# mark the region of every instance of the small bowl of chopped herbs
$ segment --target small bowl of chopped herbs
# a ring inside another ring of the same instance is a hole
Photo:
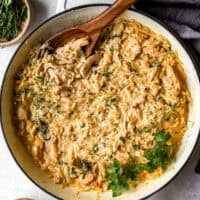
[[[17,43],[23,36],[26,32],[29,26],[30,22],[30,14],[31,14],[30,10],[30,6],[28,0],[0,0],[0,47],[8,46]]]

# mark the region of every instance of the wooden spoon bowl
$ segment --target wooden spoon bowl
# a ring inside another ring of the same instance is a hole
[[[50,47],[54,49],[64,46],[67,42],[74,38],[77,39],[79,38],[88,36],[90,41],[88,45],[86,46],[85,50],[86,56],[92,55],[91,54],[94,48],[103,29],[104,28],[110,23],[118,16],[135,3],[135,0],[116,0],[115,3],[98,16],[92,20],[86,23],[73,27],[69,29],[65,29],[65,30],[61,32],[56,34],[48,39],[42,46],[40,50],[39,55],[42,56],[44,51]]]

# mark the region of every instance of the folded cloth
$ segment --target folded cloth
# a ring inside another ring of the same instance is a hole
[[[198,53],[198,57],[200,58],[200,0],[138,0],[136,4],[136,8],[140,10],[144,11],[150,14],[151,15],[156,17],[167,24],[174,30],[179,34],[179,36],[183,38],[186,42],[187,43],[191,44],[195,48]],[[69,8],[80,5],[96,3],[111,3],[115,0],[67,0],[67,6],[65,7]]]
[[[137,8],[150,14],[151,15],[156,17],[167,24],[174,30],[178,33],[180,37],[184,39],[186,42],[191,44],[195,48],[198,53],[198,58],[200,58],[200,0],[138,0],[136,7]]]

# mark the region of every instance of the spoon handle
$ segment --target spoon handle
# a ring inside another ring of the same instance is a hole
[[[118,16],[132,5],[134,4],[136,0],[116,0],[115,3],[98,16],[92,20],[87,23],[80,25],[80,29],[81,29],[89,33],[93,32],[97,30],[101,30],[102,29],[110,23]]]

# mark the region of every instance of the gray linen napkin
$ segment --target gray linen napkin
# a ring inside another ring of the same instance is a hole
[[[184,39],[184,40],[195,48],[198,53],[198,58],[200,58],[200,0],[138,0],[136,6],[139,10],[143,10],[151,15],[156,17],[167,24],[178,33],[180,37]]]

